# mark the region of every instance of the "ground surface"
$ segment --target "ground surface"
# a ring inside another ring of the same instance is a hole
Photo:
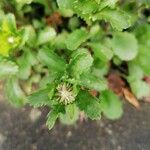
[[[100,121],[88,121],[80,122],[74,126],[64,126],[59,123],[55,126],[53,130],[50,131],[49,132],[45,126],[45,118],[47,111],[42,109],[42,114],[39,110],[37,113],[34,112],[38,110],[33,110],[30,108],[16,109],[6,104],[2,95],[0,95],[0,150],[150,150],[150,105],[146,104],[142,104],[142,109],[140,113],[131,106],[127,104],[125,106],[125,113],[122,119],[115,121],[109,121],[104,119]]]

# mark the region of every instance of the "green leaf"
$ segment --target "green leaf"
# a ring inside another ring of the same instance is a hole
[[[36,46],[36,42],[35,42],[37,38],[36,36],[37,36],[34,28],[32,27],[34,26],[29,25],[27,26],[26,26],[23,28],[19,30],[19,32],[22,37],[22,41],[21,45],[24,45],[26,43],[31,47],[32,47]]]
[[[66,41],[67,36],[68,38],[68,33],[65,31],[63,32],[58,35],[57,36],[55,39],[55,43],[54,43],[56,48],[59,49],[66,49],[67,48],[65,43]]]
[[[2,18],[2,29],[4,32],[8,32],[11,33],[9,32],[15,33],[17,30],[16,26],[16,22],[14,14],[8,14],[3,17],[5,18]]]
[[[64,124],[70,125],[73,124],[78,120],[79,116],[79,110],[75,103],[71,104],[70,104],[65,107],[66,112],[64,113],[66,114],[60,114],[60,121]]]
[[[38,57],[41,62],[49,67],[54,70],[57,71],[63,72],[66,68],[66,64],[64,60],[63,59],[53,52],[52,51],[51,49],[47,48],[42,48],[39,52]]]
[[[137,65],[138,63],[139,67],[140,65],[143,70],[145,75],[150,75],[150,69],[149,65],[148,65],[150,61],[149,62],[150,58],[149,47],[147,47],[143,45],[144,46],[140,46],[140,52],[135,62],[136,62]]]
[[[31,74],[31,67],[37,63],[37,61],[36,56],[38,55],[33,52],[27,49],[26,49],[23,55],[19,58],[18,59],[17,61],[19,66],[19,71],[18,76],[20,79],[24,79],[24,80],[28,79]]]
[[[118,96],[116,95],[112,92],[107,90],[108,91],[105,91],[101,92],[100,98],[100,102],[101,108],[103,112],[106,117],[113,120],[115,119],[119,119],[122,115],[123,113],[122,104]]]
[[[48,118],[46,122],[46,124],[49,130],[51,130],[53,127],[59,115],[59,112],[56,110],[52,110],[49,114],[48,112],[47,118]]]
[[[129,76],[130,80],[135,79],[133,80],[138,80],[143,78],[144,76],[143,70],[137,63],[133,61],[134,62],[129,62],[128,64]]]
[[[94,64],[92,68],[92,74],[96,76],[98,78],[102,79],[108,74],[110,66],[108,61],[107,63],[106,63],[99,60],[100,59],[95,59],[94,62]]]
[[[148,64],[149,64],[150,56],[149,50],[150,48],[150,41],[149,43],[150,35],[150,26],[147,24],[143,25],[142,25],[138,27],[135,31],[135,34],[138,40],[139,44],[139,53],[137,57],[134,62],[134,63],[138,65],[142,68],[145,75],[150,75],[150,68]]]
[[[88,51],[87,49],[78,49],[78,51],[77,51],[73,54],[72,59],[68,67],[69,67],[69,70],[72,75],[76,77],[77,77],[81,74],[90,70],[90,66],[91,67],[93,63],[93,59],[91,55]]]
[[[71,119],[73,118],[76,106],[75,104],[70,104],[66,106],[66,112],[69,116],[70,120]]]
[[[104,9],[105,8],[109,8],[107,7],[111,8],[115,8],[115,6],[118,0],[100,0],[99,5],[99,9],[100,11]]]
[[[16,22],[14,14],[8,13],[10,14],[8,14],[4,16],[3,15],[1,19],[0,17],[0,27],[1,27],[3,31],[11,33],[9,32],[11,32],[15,33],[17,29],[16,26]]]
[[[145,97],[149,96],[150,92],[150,87],[147,83],[143,81],[138,79],[139,80],[136,80],[129,82],[132,92],[135,94],[138,99],[141,99]]]
[[[18,71],[18,67],[14,62],[7,60],[1,60],[0,63],[0,77],[5,77],[11,75],[15,75]]]
[[[25,96],[21,88],[17,79],[15,78],[17,77],[13,77],[8,79],[7,80],[5,87],[5,91],[7,95],[6,95],[8,99],[9,102],[13,105],[17,107],[21,107],[21,106],[25,105],[26,101]]]
[[[61,113],[64,113],[64,106],[60,105],[57,105],[48,113],[47,118],[48,118],[46,124],[48,127],[50,131],[53,127],[57,119]]]
[[[26,4],[30,4],[33,0],[15,0],[19,6],[22,6]]]
[[[96,3],[100,4],[101,0],[95,0],[96,2]]]
[[[77,1],[71,0],[57,0],[57,1],[59,8],[68,9],[70,9],[74,11],[79,17],[83,18],[86,22],[90,24],[92,22],[90,21],[102,20],[109,21],[113,27],[114,28],[120,31],[127,28],[131,25],[131,20],[130,16],[126,13],[120,10],[116,9],[111,9],[116,7],[115,6],[115,5],[118,0],[82,0],[75,0]]]
[[[80,22],[78,17],[73,17],[69,19],[69,23],[68,26],[72,31],[79,27],[80,26]]]
[[[75,50],[84,42],[88,39],[88,32],[84,29],[78,29],[74,31],[68,36],[68,38],[66,40],[66,45],[69,50]]]
[[[49,27],[45,28],[45,29],[40,31],[37,39],[37,45],[45,44],[46,43],[51,41],[55,39],[56,35],[56,30],[55,32],[54,28],[50,27]]]
[[[98,9],[99,5],[98,7],[97,2],[89,0],[80,1],[80,0],[75,1],[73,0],[62,0],[64,1],[60,0],[57,0],[58,4],[60,8],[73,9],[74,13],[75,12],[80,16],[87,14],[91,14],[92,13],[96,10],[98,10]]]
[[[67,17],[72,17],[74,13],[72,9],[73,7],[72,8],[73,4],[72,6],[73,1],[71,0],[57,0],[57,3],[59,7],[59,10],[62,16]]]
[[[135,27],[134,33],[137,38],[139,43],[143,45],[147,45],[148,46],[149,45],[150,47],[150,41],[149,43],[150,35],[150,28],[149,24],[145,23],[146,24],[139,25],[136,29]]]
[[[81,111],[84,111],[87,116],[93,120],[96,119],[100,119],[101,117],[101,110],[102,112],[100,104],[97,98],[92,96],[86,91],[80,91],[77,97],[77,105]]]
[[[93,0],[94,1],[88,0],[81,1],[79,0],[78,1],[77,3],[74,3],[73,7],[75,8],[73,9],[74,11],[82,16],[83,14],[83,16],[87,14],[89,14],[87,15],[91,14],[95,12],[99,9],[99,5]]]
[[[50,100],[51,101],[49,97],[49,93],[54,89],[50,87],[47,88],[43,89],[33,93],[27,97],[28,101],[28,103],[32,106],[36,108],[39,107],[44,106],[50,104]]]
[[[121,32],[119,33],[115,33],[115,34],[112,40],[112,44],[113,50],[115,54],[116,55],[122,60],[128,61],[133,59],[137,56],[138,52],[138,44],[136,39],[134,35],[130,33],[125,32],[121,33]]]
[[[108,7],[114,8],[115,4],[120,0],[103,0],[101,3],[102,7],[101,5],[101,8]]]
[[[102,61],[107,62],[112,59],[113,55],[113,51],[109,48],[104,45],[103,45],[99,43],[91,43],[90,45],[92,48],[94,52],[96,58],[97,57],[98,58]]]
[[[71,3],[74,1],[70,0],[57,0],[58,6],[61,8],[70,8],[71,7]]]
[[[146,4],[148,7],[150,5],[150,1],[148,0],[137,0],[137,3],[141,4],[139,5]]]
[[[80,84],[83,86],[87,88],[96,90],[100,92],[107,89],[108,88],[107,83],[107,81],[103,79],[103,80],[98,78],[98,77],[95,76],[89,73],[85,73],[87,74],[82,74],[80,80]]]
[[[114,29],[119,30],[117,31],[122,31],[122,30],[127,28],[131,26],[131,18],[126,12],[119,10],[114,9],[110,9],[106,8],[108,9],[104,9],[98,13],[94,15],[93,15],[92,19],[94,20],[92,21],[97,20],[104,20],[108,22],[110,22],[110,23]]]

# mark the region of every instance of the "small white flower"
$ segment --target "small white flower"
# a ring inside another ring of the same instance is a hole
[[[73,90],[71,86],[71,85],[64,83],[60,84],[57,88],[57,92],[58,100],[61,104],[62,103],[66,105],[72,103],[74,100],[75,102],[75,97],[72,90]]]
[[[15,37],[12,36],[8,37],[7,41],[8,39],[8,43],[13,44],[14,42],[14,38]]]

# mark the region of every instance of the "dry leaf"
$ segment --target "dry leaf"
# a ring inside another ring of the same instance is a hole
[[[48,25],[61,25],[62,23],[62,18],[60,13],[58,12],[54,12],[51,16],[47,17],[46,16],[46,21]]]
[[[119,96],[122,96],[123,95],[122,90],[123,87],[124,89],[125,84],[121,77],[120,78],[119,74],[115,73],[111,73],[110,75],[109,73],[108,80],[109,88],[115,93]]]
[[[123,88],[122,90],[126,100],[131,104],[138,109],[140,109],[140,105],[137,99],[127,88]]]
[[[150,86],[150,76],[145,76],[144,79]]]
[[[91,95],[96,97],[97,95],[98,97],[98,92],[95,90],[90,90],[89,92]]]

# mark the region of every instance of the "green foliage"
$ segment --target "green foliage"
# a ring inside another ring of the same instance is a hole
[[[64,113],[64,107],[60,106],[61,105],[57,105],[53,108],[54,109],[50,111],[47,116],[47,120],[46,125],[48,126],[49,130],[52,129],[57,119],[60,115],[62,113]]]
[[[89,71],[91,66],[92,66],[93,60],[92,56],[90,54],[87,49],[80,49],[78,50],[74,53],[73,54],[71,61],[69,65],[69,70],[74,77],[75,75],[75,77],[80,75],[85,72],[88,72]]]
[[[6,95],[8,99],[11,104],[17,107],[24,106],[22,105],[26,104],[27,101],[23,92],[21,88],[17,79],[15,78],[17,77],[12,77],[8,79],[7,78],[6,87],[5,85],[5,90],[7,94],[8,95]]]
[[[80,79],[80,83],[81,85],[86,87],[92,90],[92,89],[96,90],[100,92],[107,89],[108,88],[107,85],[107,81],[103,79],[100,79],[93,75],[88,73],[85,73],[84,75],[83,73]]]
[[[39,61],[40,61],[46,65],[50,68],[58,71],[64,71],[66,67],[65,61],[56,54],[53,52],[51,51],[53,50],[46,48],[44,48],[40,50],[38,55]]]
[[[101,117],[101,111],[102,113],[101,108],[99,101],[96,97],[91,96],[88,92],[84,91],[81,91],[78,95],[78,97],[77,104],[80,110],[84,111],[87,116],[91,119],[93,120],[96,119],[100,119]]]
[[[0,62],[0,77],[4,77],[12,75],[15,75],[18,71],[18,67],[15,63],[8,60],[3,59],[5,60],[1,61]]]
[[[66,45],[69,50],[75,50],[84,42],[85,42],[88,37],[88,34],[86,30],[84,29],[78,29],[74,31],[68,36],[68,37],[66,41]]]
[[[120,31],[123,29],[128,28],[131,24],[131,19],[129,15],[123,11],[116,9],[115,5],[117,1],[117,0],[112,1],[108,0],[107,1],[105,0],[100,1],[84,0],[83,1],[77,0],[76,1],[72,0],[57,0],[58,4],[60,8],[72,9],[76,14],[88,22],[99,20],[103,20],[108,21],[111,23],[112,27]]]
[[[100,43],[91,43],[90,45],[92,48],[94,52],[95,57],[99,58],[101,61],[107,62],[112,59],[113,55],[113,51],[108,47],[104,45],[103,45]]]
[[[55,36],[56,38],[56,32],[53,28],[49,27],[45,28],[45,29],[40,31],[38,35],[37,41],[37,45],[41,45],[51,41],[54,40]]]
[[[141,99],[145,97],[145,96],[149,96],[150,92],[150,86],[148,85],[149,84],[143,81],[144,74],[143,69],[139,65],[134,63],[134,61],[130,63],[129,64],[129,74],[130,74],[128,78],[127,79],[129,83],[133,93],[135,94],[138,99]]]
[[[26,49],[23,55],[19,58],[18,58],[17,62],[19,67],[18,77],[21,79],[28,79],[31,74],[31,70],[32,66],[36,64],[37,60],[36,55],[34,52],[30,52],[30,50],[28,49]]]
[[[75,103],[67,105],[65,109],[66,109],[65,113],[66,112],[65,114],[60,114],[60,121],[64,124],[70,125],[73,124],[78,120],[79,116],[79,110]]]
[[[122,60],[126,60],[127,61],[131,60],[135,58],[138,52],[138,46],[136,38],[131,34],[129,33],[124,32],[122,33],[116,33],[113,38],[112,42],[112,46],[115,54]]]
[[[102,111],[106,117],[113,120],[113,119],[117,119],[120,118],[123,112],[122,107],[122,105],[118,97],[112,92],[107,90],[108,91],[104,91],[101,93],[100,100],[101,98],[100,104]]]
[[[47,126],[51,130],[58,118],[62,123],[70,125],[74,123],[78,120],[81,110],[89,119],[100,119],[102,115],[110,119],[117,119],[121,117],[123,112],[123,106],[119,96],[113,93],[108,79],[111,72],[118,72],[125,82],[126,86],[139,99],[150,95],[150,86],[143,80],[145,76],[150,76],[150,52],[150,28],[149,24],[150,18],[146,12],[150,5],[148,1],[138,0],[139,1],[104,0],[14,0],[9,1],[1,0],[0,2],[0,80],[5,80],[5,91],[9,102],[15,106],[20,107],[26,104],[37,108],[46,106],[50,111],[47,116]]]
[[[150,41],[147,39],[150,39],[150,26],[147,24],[143,24],[145,25],[141,25],[136,28],[134,32],[138,40],[139,44],[139,52],[138,56],[135,60],[134,63],[138,64],[143,70],[146,75],[150,75],[150,69],[148,64],[149,64],[150,55],[149,51],[150,47]]]
[[[119,31],[123,31],[121,30],[128,28],[131,24],[131,19],[129,15],[123,11],[119,10],[111,9],[105,9],[101,11],[95,15],[94,15],[93,19],[95,20],[100,19],[100,20],[104,19],[105,21],[109,21],[113,28]]]
[[[15,18],[13,14],[9,14],[4,17],[4,16],[1,17],[0,15],[0,54],[4,56],[8,56],[10,52],[10,50],[12,50],[18,46],[21,41],[21,36],[19,36],[19,32],[17,31],[16,26]]]
[[[32,106],[36,108],[37,107],[39,107],[47,105],[50,103],[50,100],[48,95],[49,93],[52,89],[48,88],[44,89],[43,89],[36,92],[27,97],[29,101],[29,104]]]
[[[46,124],[50,131],[52,129],[58,117],[59,113],[58,111],[54,110],[52,110],[47,116],[48,119],[47,120]]]
[[[149,96],[150,92],[150,88],[148,84],[145,82],[141,80],[136,80],[129,82],[130,84],[130,86],[133,92],[136,96],[139,100],[140,99],[146,96]]]
[[[29,4],[34,0],[17,0],[15,1],[19,4],[25,5],[23,4]]]

